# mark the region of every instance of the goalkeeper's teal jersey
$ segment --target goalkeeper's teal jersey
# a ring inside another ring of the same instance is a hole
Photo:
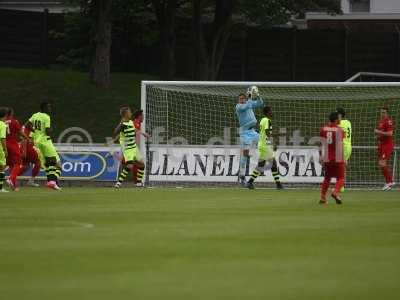
[[[248,101],[242,104],[240,103],[237,104],[235,109],[241,130],[247,130],[257,125],[257,120],[254,113],[254,109],[263,107],[264,103],[262,99],[258,98],[257,100],[248,99]]]

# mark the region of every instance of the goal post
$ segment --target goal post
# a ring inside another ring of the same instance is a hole
[[[278,137],[278,149],[275,155],[283,182],[296,185],[317,184],[322,181],[322,169],[319,163],[318,150],[314,138],[319,136],[319,128],[327,122],[327,115],[338,107],[343,107],[346,111],[347,117],[352,123],[353,150],[346,176],[346,186],[373,187],[382,184],[382,176],[378,168],[376,151],[377,141],[374,131],[379,119],[379,108],[385,106],[389,108],[389,112],[395,123],[400,119],[400,82],[348,82],[344,83],[332,82],[317,83],[301,82],[233,82],[143,81],[142,86],[142,108],[145,112],[144,129],[152,135],[150,146],[146,152],[147,170],[147,183],[151,185],[162,184],[192,183],[197,184],[236,184],[240,152],[238,126],[235,114],[238,93],[245,93],[249,86],[257,85],[265,104],[271,106],[273,113],[273,123],[274,135]],[[255,147],[251,152],[251,158],[247,168],[247,175],[257,163],[257,155]],[[395,168],[395,180],[399,179],[397,146],[391,163]],[[269,171],[258,179],[260,185],[274,182]],[[258,122],[261,117],[261,109],[255,111]],[[395,130],[395,141],[399,142],[399,132]],[[141,149],[145,149],[145,145],[141,144]]]

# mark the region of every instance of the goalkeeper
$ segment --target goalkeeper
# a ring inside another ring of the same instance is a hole
[[[254,170],[249,180],[245,186],[250,189],[254,189],[254,182],[261,173],[270,168],[274,179],[277,189],[283,189],[280,179],[277,162],[274,156],[274,151],[276,147],[273,145],[272,130],[272,108],[266,105],[263,109],[264,116],[260,122],[260,132],[258,144],[258,148],[259,158],[257,167]]]
[[[246,184],[245,174],[247,162],[249,159],[249,154],[250,146],[258,141],[260,135],[254,130],[257,124],[257,120],[254,113],[254,109],[263,107],[264,103],[260,97],[259,92],[257,87],[253,86],[247,90],[247,96],[241,93],[238,97],[238,102],[235,109],[237,118],[238,118],[240,128],[239,129],[241,149],[241,155],[239,165],[239,181],[244,187]]]

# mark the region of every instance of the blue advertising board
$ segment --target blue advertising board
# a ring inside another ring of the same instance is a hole
[[[108,151],[72,152],[60,151],[59,153],[61,158],[62,168],[62,174],[61,179],[66,180],[82,180],[105,181],[114,181],[117,179],[120,161],[115,156]],[[30,176],[31,172],[30,168],[21,176]],[[45,173],[42,169],[38,177],[45,177]]]

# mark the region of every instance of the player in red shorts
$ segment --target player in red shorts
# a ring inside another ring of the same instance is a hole
[[[378,163],[381,170],[385,179],[385,184],[382,190],[387,191],[391,190],[394,185],[392,173],[389,163],[394,147],[393,134],[394,130],[394,126],[393,122],[390,118],[388,112],[388,108],[384,107],[380,109],[381,118],[379,122],[378,127],[375,131],[378,139]]]
[[[135,129],[140,131],[141,129],[141,124],[143,120],[143,111],[141,110],[134,112],[134,123]],[[138,184],[138,179],[137,177],[138,173],[138,169],[136,165],[134,165],[132,169],[132,176],[134,184]],[[140,146],[140,135],[136,135],[136,142],[137,146]]]
[[[134,113],[134,124],[136,131],[137,129],[136,139],[136,143],[140,152],[140,143],[141,135],[145,136],[147,138],[151,137],[146,133],[142,132],[141,131],[141,122],[142,124],[144,118],[143,111],[144,110],[139,110]],[[144,169],[138,169],[136,165],[132,168],[132,177],[134,182],[137,186],[141,186],[143,185],[142,181],[144,174]]]
[[[336,178],[336,182],[335,187],[331,195],[335,200],[337,204],[343,204],[340,195],[340,191],[344,184],[344,180],[345,168],[343,154],[343,145],[344,131],[339,127],[340,117],[337,112],[332,112],[329,116],[329,123],[324,126],[320,129],[320,136],[322,139],[322,144],[320,150],[320,161],[323,166],[325,174],[324,179],[321,185],[321,195],[320,204],[327,204],[326,195],[332,178]]]
[[[14,111],[12,108],[8,108],[6,121],[7,127],[7,133],[6,140],[8,155],[7,160],[7,164],[10,169],[10,175],[7,182],[11,189],[18,192],[17,181],[17,177],[20,173],[22,163],[22,159],[20,146],[19,142],[24,136],[21,125],[20,125],[19,121],[14,118]]]
[[[22,166],[19,175],[22,175],[28,168],[32,166],[31,177],[27,183],[28,186],[37,187],[40,185],[35,182],[35,178],[38,176],[40,169],[41,165],[40,160],[37,153],[31,140],[26,139],[21,142],[22,160]],[[30,137],[30,131],[26,126],[23,129],[25,136]]]

